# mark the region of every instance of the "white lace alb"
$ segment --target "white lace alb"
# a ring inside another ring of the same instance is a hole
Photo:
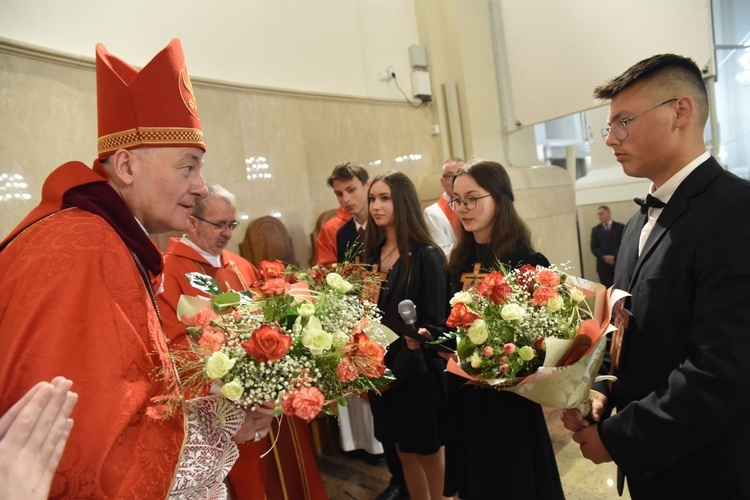
[[[169,499],[190,500],[206,499],[211,500],[225,500],[228,494],[223,481],[239,456],[238,448],[232,439],[244,422],[245,412],[222,397],[216,395],[188,400],[185,404],[188,423],[188,434],[184,449]]]

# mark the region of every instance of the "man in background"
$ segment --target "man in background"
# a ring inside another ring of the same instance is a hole
[[[212,277],[223,291],[241,291],[249,289],[261,276],[257,268],[241,256],[226,249],[238,224],[235,196],[220,185],[208,184],[206,197],[196,201],[188,221],[187,233],[181,238],[170,238],[165,255],[163,289],[157,298],[166,332],[173,349],[188,348],[188,340],[185,327],[177,318],[176,310],[180,295],[208,296],[190,285],[185,273],[200,273]],[[229,473],[229,481],[237,498],[248,500],[280,500],[286,498],[299,498],[303,500],[322,500],[327,498],[313,450],[310,430],[305,422],[295,417],[288,417],[280,428],[275,423],[272,428],[263,428],[249,441],[238,445],[240,457]],[[270,436],[278,436],[273,454],[261,458],[262,454],[272,447]]]
[[[597,271],[600,282],[608,288],[612,286],[614,279],[614,274],[616,258],[619,249],[625,225],[612,220],[609,207],[603,205],[597,209],[597,213],[600,223],[592,228],[591,239],[591,250],[597,259]]]
[[[234,231],[240,223],[236,220],[235,196],[217,184],[211,184],[207,187],[208,197],[196,201],[188,221],[187,233],[181,238],[170,238],[164,257],[164,278],[162,290],[156,297],[160,307],[166,333],[173,344],[186,344],[185,327],[178,319],[176,314],[177,304],[181,295],[198,296],[208,296],[189,283],[186,273],[199,273],[207,275],[216,280],[220,288],[225,291],[234,290],[239,291],[246,290],[261,276],[255,266],[239,255],[226,249]]]
[[[448,260],[450,260],[450,254],[457,237],[460,223],[456,214],[448,203],[453,197],[453,179],[456,173],[466,162],[460,158],[449,158],[443,164],[440,182],[444,191],[438,200],[424,209],[424,218],[431,236],[440,247]]]
[[[355,162],[345,162],[334,167],[332,174],[327,178],[327,183],[333,190],[340,205],[337,214],[322,226],[317,239],[314,262],[318,264],[331,264],[344,261],[347,250],[354,240],[358,238],[363,240],[364,229],[366,225],[368,212],[368,204],[369,174],[365,168]]]
[[[750,210],[750,183],[725,170],[706,150],[703,133],[709,113],[709,101],[701,70],[691,59],[672,54],[661,54],[638,62],[621,75],[594,90],[596,99],[611,99],[607,125],[601,132],[628,176],[650,179],[652,183],[645,200],[638,199],[639,209],[626,226],[615,272],[615,287],[631,292],[622,309],[616,307],[611,356],[613,374],[618,378],[610,387],[603,385],[593,401],[594,425],[585,421],[577,410],[565,410],[562,418],[584,456],[596,463],[614,461],[618,466],[618,486],[621,491],[624,474],[632,499],[697,498],[750,499],[750,370],[750,317],[747,310],[750,299]],[[606,418],[613,406],[618,412]]]

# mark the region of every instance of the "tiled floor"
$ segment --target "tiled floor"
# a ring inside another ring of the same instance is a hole
[[[578,446],[571,441],[569,432],[560,423],[560,410],[545,410],[548,426],[556,454],[558,466],[567,500],[594,500],[617,499],[616,484],[616,467],[611,463],[598,466],[581,457]],[[320,457],[320,467],[327,490],[332,500],[371,500],[388,485],[389,475],[385,465],[372,466],[357,458],[352,458],[342,453],[329,453]],[[630,499],[626,491],[622,498]]]

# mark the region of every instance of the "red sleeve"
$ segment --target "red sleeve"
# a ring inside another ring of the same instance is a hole
[[[336,234],[340,225],[336,226],[335,222],[338,220],[335,218],[324,224],[319,233],[317,238],[314,262],[317,264],[332,264],[337,262],[337,251]]]

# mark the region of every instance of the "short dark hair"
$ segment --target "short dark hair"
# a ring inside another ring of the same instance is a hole
[[[609,207],[605,205],[604,205],[597,207],[597,210],[602,209],[606,210],[606,211],[611,213],[611,211]]]
[[[596,99],[603,100],[610,100],[627,88],[638,83],[649,83],[653,82],[675,94],[673,97],[682,97],[676,94],[687,94],[694,100],[701,117],[708,118],[708,95],[701,71],[694,61],[690,58],[673,54],[659,54],[645,59],[633,65],[620,75],[595,88],[593,94]]]
[[[369,179],[369,175],[366,169],[361,165],[355,162],[345,162],[334,167],[332,174],[328,177],[327,182],[328,186],[332,187],[333,182],[337,180],[349,180],[356,177],[361,181],[363,185],[366,184]]]

